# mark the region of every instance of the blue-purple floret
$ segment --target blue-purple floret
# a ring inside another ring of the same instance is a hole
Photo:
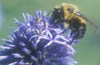
[[[23,14],[24,20],[26,22],[22,23],[20,23],[16,18],[16,23],[18,24],[18,28],[10,35],[11,39],[12,40],[5,40],[5,41],[7,44],[0,46],[1,49],[2,47],[2,50],[0,52],[0,64],[3,65],[73,65],[77,63],[77,61],[73,60],[71,56],[75,53],[75,50],[73,49],[71,44],[68,43],[71,41],[70,33],[69,28],[66,32],[66,34],[65,35],[64,30],[59,27],[57,27],[50,25],[49,20],[50,19],[49,16],[46,15],[46,12],[43,12],[43,15],[41,11],[37,11],[35,16],[34,17],[28,14]],[[37,20],[39,20],[40,18],[40,22],[37,22]]]

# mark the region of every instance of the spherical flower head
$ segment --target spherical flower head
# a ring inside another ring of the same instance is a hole
[[[66,35],[62,33],[65,31],[59,28],[55,28],[54,26],[50,25],[49,20],[50,19],[49,16],[46,15],[46,12],[44,12],[43,15],[41,11],[37,11],[35,16],[34,17],[28,14],[23,14],[23,16],[25,21],[24,23],[20,23],[16,18],[16,23],[18,24],[18,28],[10,35],[11,39],[12,40],[5,40],[6,44],[5,44],[1,46],[0,47],[1,48],[3,49],[0,52],[0,64],[3,65],[73,65],[77,63],[76,61],[71,58],[71,57],[75,52],[75,50],[71,47],[73,46],[68,44],[70,43],[68,43],[71,39],[71,38],[67,36],[69,36],[69,32],[66,32]]]

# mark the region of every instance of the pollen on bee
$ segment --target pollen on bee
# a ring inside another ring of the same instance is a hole
[[[64,23],[64,27],[68,28],[70,24],[69,24],[65,22]]]

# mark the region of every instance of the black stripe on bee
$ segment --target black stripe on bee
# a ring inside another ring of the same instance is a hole
[[[71,30],[71,34],[69,34],[73,37],[71,42],[73,42],[75,39],[75,41],[78,40],[82,39],[83,38],[86,31],[86,24],[82,24],[80,21],[80,19],[76,18],[71,19],[69,22],[68,20],[69,26],[69,27]]]

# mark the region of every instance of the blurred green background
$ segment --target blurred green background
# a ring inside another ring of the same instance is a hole
[[[1,44],[5,43],[1,40],[4,38],[8,39],[8,34],[9,34],[17,27],[14,22],[14,18],[16,18],[22,21],[23,21],[23,19],[21,15],[24,11],[24,13],[29,13],[33,15],[35,14],[36,10],[45,10],[49,11],[53,10],[53,8],[57,5],[59,5],[64,2],[66,3],[70,3],[74,4],[78,6],[81,12],[82,13],[92,21],[98,26],[100,27],[100,0],[1,0],[0,2],[0,6],[2,6],[2,9],[3,19],[2,23],[3,21],[2,28],[0,30],[0,42]],[[76,53],[73,57],[75,60],[76,58],[79,63],[75,65],[100,65],[100,30],[97,29],[91,25],[92,24],[87,23],[87,31],[85,36],[80,42],[80,44],[78,44],[74,45],[75,51],[76,49]]]

